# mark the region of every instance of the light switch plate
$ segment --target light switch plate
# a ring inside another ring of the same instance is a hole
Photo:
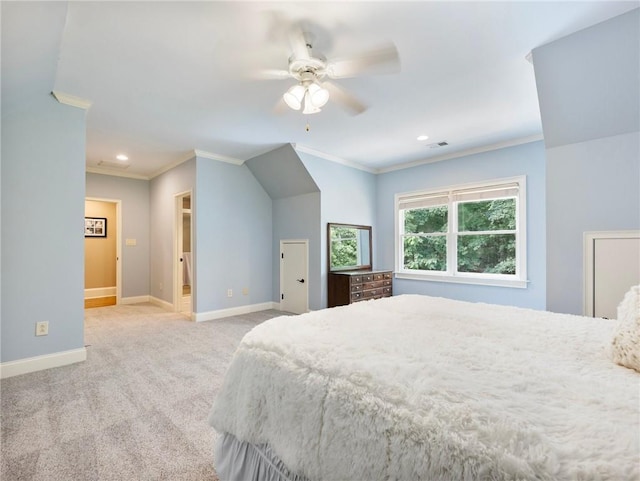
[[[127,238],[125,242],[126,245],[129,246],[136,246],[137,242],[136,239],[131,239]]]

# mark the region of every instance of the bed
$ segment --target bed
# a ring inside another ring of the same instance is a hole
[[[615,321],[416,295],[403,295],[292,316],[277,317],[258,325],[244,337],[232,360],[209,417],[209,424],[220,433],[213,462],[222,481],[241,480],[299,481],[332,480],[640,480],[640,373],[612,362],[612,339],[620,330]],[[639,322],[640,288],[629,310]]]

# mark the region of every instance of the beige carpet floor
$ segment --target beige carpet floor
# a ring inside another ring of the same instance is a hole
[[[260,322],[283,313],[272,310],[195,324],[178,313],[170,313],[149,304],[97,308],[85,310],[85,342],[88,346],[86,362],[5,379],[0,382],[1,416],[1,481],[33,480],[60,481],[91,480],[166,480],[185,481],[216,480],[212,454],[216,433],[207,423],[208,414],[233,353],[243,335]]]

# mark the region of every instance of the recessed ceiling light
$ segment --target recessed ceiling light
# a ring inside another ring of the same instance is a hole
[[[129,160],[128,156],[124,154],[120,154],[116,156],[116,159],[121,161],[125,161]]]
[[[423,141],[428,139],[429,137],[426,135],[421,135],[417,137],[418,142],[419,141]]]

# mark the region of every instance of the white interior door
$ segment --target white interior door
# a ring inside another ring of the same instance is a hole
[[[640,238],[627,238],[625,239],[596,239],[594,247],[594,317],[602,317],[613,319],[617,318],[617,307],[631,286],[640,284]]]
[[[308,240],[287,240],[280,243],[281,250],[280,251],[281,261],[280,276],[281,296],[280,309],[284,311],[300,314],[308,311]]]
[[[613,319],[617,318],[617,307],[631,286],[640,284],[640,231],[615,231],[613,232],[595,232],[585,233],[585,315]]]

